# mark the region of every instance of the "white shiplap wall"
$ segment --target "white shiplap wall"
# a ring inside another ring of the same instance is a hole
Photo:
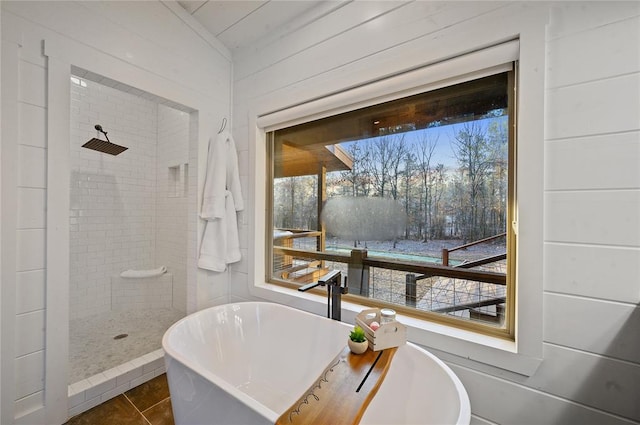
[[[67,420],[66,333],[68,314],[68,279],[60,278],[60,270],[64,276],[65,242],[62,232],[68,196],[61,187],[68,186],[67,172],[60,167],[66,160],[63,145],[69,141],[69,78],[71,64],[197,110],[196,119],[191,120],[191,150],[189,160],[196,165],[190,174],[190,188],[201,187],[204,173],[209,135],[230,112],[231,64],[229,51],[207,33],[176,4],[169,2],[18,2],[2,1],[2,20],[2,213],[1,352],[0,424],[44,424],[63,423]],[[190,260],[187,275],[189,290],[186,301],[191,312],[202,303],[224,303],[227,299],[227,276],[195,271],[195,261]],[[193,219],[189,221],[188,250],[193,257],[197,244],[196,201],[188,209]]]
[[[523,2],[351,2],[319,12],[317,19],[304,26],[289,25],[290,32],[281,31],[234,56],[234,126],[243,184],[255,181],[250,160],[255,141],[249,139],[255,111],[270,103],[285,107],[397,73],[418,62],[410,56],[421,45],[427,57],[445,59],[473,40],[486,40],[487,28],[509,27],[541,14],[547,17],[546,37],[541,41],[546,47],[546,63],[521,63],[544,73],[544,142],[543,291],[543,361],[534,375],[526,377],[467,361],[450,364],[469,392],[475,423],[530,424],[550,423],[565,424],[636,423],[640,421],[640,202],[640,4],[608,2],[527,3]],[[253,299],[249,285],[253,266],[245,261],[232,267],[231,300]],[[252,257],[248,221],[242,220],[241,239],[244,257]],[[250,210],[260,186],[245,186]]]

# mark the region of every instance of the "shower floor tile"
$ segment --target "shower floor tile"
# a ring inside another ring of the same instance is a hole
[[[162,336],[171,325],[183,317],[184,313],[176,310],[166,309],[145,309],[132,311],[114,311],[70,321],[70,336],[69,383],[74,383],[137,358],[160,348]]]

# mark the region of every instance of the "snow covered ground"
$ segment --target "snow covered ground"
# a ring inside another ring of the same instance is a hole
[[[443,248],[451,249],[463,245],[464,241],[457,239],[449,239],[445,240],[431,240],[427,242],[408,240],[398,240],[394,248],[394,241],[360,241],[357,246],[359,248],[365,248],[373,252],[386,253],[392,255],[397,253],[406,254],[436,258],[441,260]],[[450,259],[456,260],[471,260],[483,258],[504,253],[506,249],[505,238],[501,238],[494,242],[477,245],[461,250],[455,251],[450,254]],[[349,249],[354,247],[354,242],[327,236],[326,241],[326,245],[327,249],[331,249],[340,248]]]

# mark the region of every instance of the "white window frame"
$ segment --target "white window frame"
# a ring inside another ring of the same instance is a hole
[[[399,316],[399,320],[408,326],[410,340],[429,349],[445,361],[477,369],[482,369],[495,367],[531,377],[542,361],[543,196],[544,50],[544,28],[537,27],[528,34],[519,33],[517,38],[469,53],[406,72],[352,89],[331,94],[292,106],[279,108],[276,100],[256,105],[249,115],[249,140],[256,142],[250,150],[250,167],[253,173],[252,195],[255,205],[249,222],[251,234],[255,235],[254,244],[249,247],[249,295],[288,305],[321,315],[326,312],[326,299],[320,296],[301,292],[265,282],[265,266],[267,227],[264,219],[266,208],[266,132],[398,98],[490,75],[504,70],[505,64],[518,60],[520,65],[516,83],[517,100],[517,201],[516,220],[512,224],[517,235],[516,306],[515,342],[406,316]],[[354,323],[355,315],[365,307],[354,303],[343,301],[343,322]]]

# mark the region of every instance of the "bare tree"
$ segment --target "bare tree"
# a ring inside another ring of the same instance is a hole
[[[412,190],[412,183],[415,176],[416,166],[415,167],[416,162],[415,155],[408,151],[403,158],[403,163],[404,163],[402,176],[404,197],[403,195],[404,210],[407,216],[407,221],[405,227],[405,239],[409,239],[410,237],[412,223],[415,223],[414,200],[415,195]]]
[[[390,176],[389,176],[391,196],[394,200],[397,200],[399,196],[399,181],[404,172],[401,166],[403,161],[409,153],[409,150],[405,142],[405,134],[404,134],[394,136],[390,145],[389,153],[390,157]]]
[[[425,243],[428,239],[428,230],[431,224],[432,218],[432,211],[431,204],[432,200],[430,186],[431,160],[439,139],[438,136],[434,139],[428,136],[426,131],[419,140],[417,145],[418,167],[421,183],[421,199],[420,210],[422,214],[422,219],[419,228],[418,236],[422,238]]]
[[[386,136],[375,139],[373,142],[367,145],[366,150],[369,156],[366,169],[372,181],[373,186],[375,190],[375,196],[386,197],[390,195],[393,199],[397,199],[398,193],[398,183],[400,175],[400,163],[403,156],[408,150],[404,143],[404,134],[400,136]]]
[[[476,122],[465,123],[461,130],[454,136],[453,146],[455,156],[459,163],[462,204],[460,217],[463,225],[463,239],[468,240],[476,240],[488,235],[486,218],[487,190],[487,183],[497,159],[496,145],[492,144],[485,130]]]
[[[493,152],[494,162],[489,183],[490,203],[488,206],[491,215],[489,219],[493,234],[498,234],[506,231],[508,184],[508,133],[506,120],[496,120],[491,122],[488,128],[488,133],[489,143]]]
[[[446,217],[444,213],[445,211],[442,200],[446,190],[446,171],[443,163],[438,163],[430,175],[431,197],[429,216],[431,217],[430,226],[428,230],[431,238],[438,239],[444,238],[445,234]]]
[[[364,148],[362,143],[358,143],[356,142],[348,145],[346,149],[353,159],[353,165],[351,170],[341,172],[341,179],[348,187],[350,191],[350,195],[355,197],[362,196],[368,196],[371,190],[370,185],[370,180],[368,171],[370,159],[370,153],[368,149]]]
[[[306,229],[315,229],[317,226],[317,176],[300,176],[274,179],[274,198],[273,202],[274,226],[279,228]]]

